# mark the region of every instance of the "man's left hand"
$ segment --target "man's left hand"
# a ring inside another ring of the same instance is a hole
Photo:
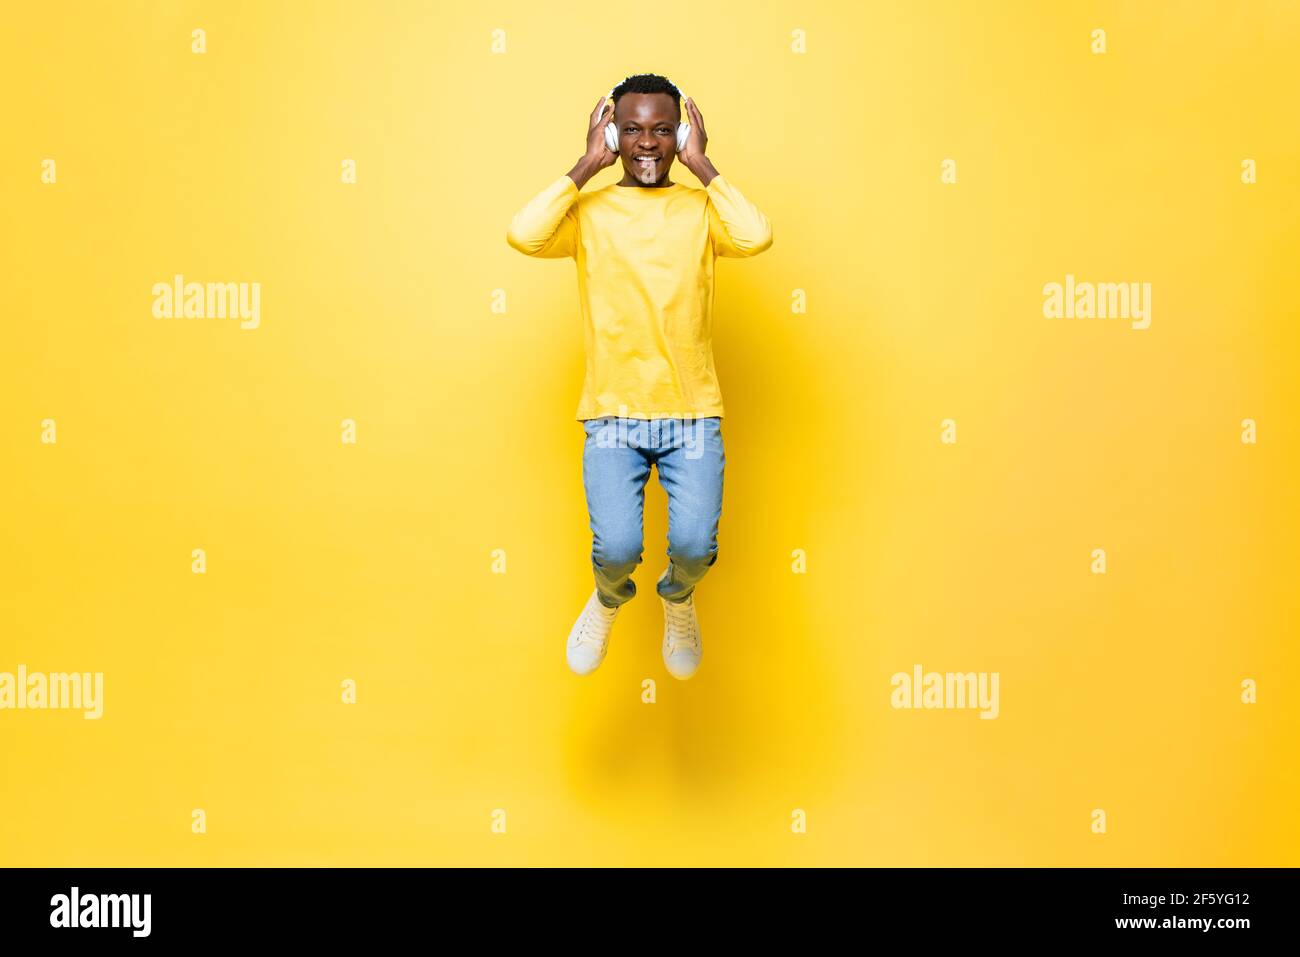
[[[697,175],[705,186],[718,174],[711,162],[705,155],[707,136],[702,117],[692,98],[687,98],[684,105],[691,128],[685,145],[678,155],[680,162]]]

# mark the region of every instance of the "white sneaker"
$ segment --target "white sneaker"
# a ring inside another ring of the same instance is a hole
[[[586,675],[597,669],[607,654],[610,631],[620,608],[610,608],[600,602],[597,591],[593,591],[571,631],[567,644],[566,656],[570,669],[580,675]]]
[[[698,668],[702,655],[701,637],[692,594],[685,602],[673,603],[660,596],[665,611],[665,627],[662,649],[663,659],[669,673],[681,680],[689,679]]]

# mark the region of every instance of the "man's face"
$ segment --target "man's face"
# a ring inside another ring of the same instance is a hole
[[[615,108],[613,121],[618,134],[620,159],[627,175],[644,185],[654,185],[666,177],[676,154],[676,129],[681,117],[675,97],[663,93],[625,93],[619,98]],[[654,158],[652,162],[638,160],[642,156]]]

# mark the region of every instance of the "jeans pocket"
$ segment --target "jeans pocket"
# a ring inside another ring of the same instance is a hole
[[[605,418],[595,418],[591,419],[583,420],[584,431],[589,434],[594,430],[600,427],[605,422]]]

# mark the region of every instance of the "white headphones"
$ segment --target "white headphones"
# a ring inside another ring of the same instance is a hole
[[[612,152],[619,153],[619,141],[618,132],[612,118],[604,128],[605,145]],[[689,123],[684,120],[678,124],[676,132],[676,152],[680,152],[685,148],[691,128]],[[681,110],[684,115],[686,111],[686,96],[678,89],[676,89],[681,101]],[[613,88],[606,97],[611,103],[613,100]]]

